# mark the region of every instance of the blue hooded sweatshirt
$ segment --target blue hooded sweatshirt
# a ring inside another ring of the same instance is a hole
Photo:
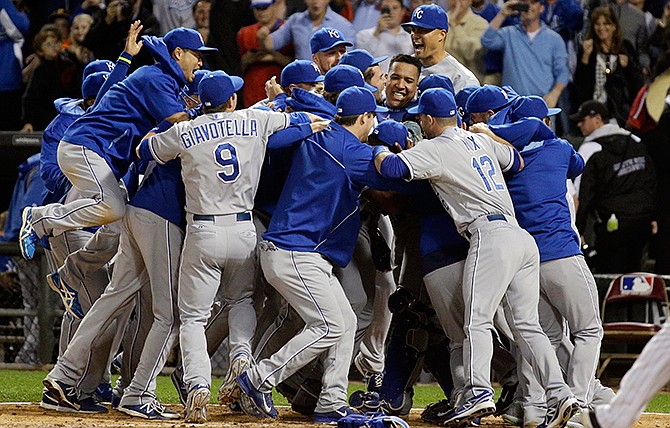
[[[183,72],[175,60],[171,58],[166,45],[161,38],[142,36],[144,45],[158,62],[154,65],[141,67],[121,82],[114,85],[103,96],[92,110],[73,123],[63,137],[63,141],[88,148],[96,153],[106,161],[118,179],[127,171],[134,154],[134,149],[144,135],[166,118],[184,110],[179,94],[186,82]]]

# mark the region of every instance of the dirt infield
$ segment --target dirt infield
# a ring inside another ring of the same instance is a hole
[[[161,421],[147,421],[130,417],[115,411],[102,415],[76,415],[44,410],[37,404],[0,404],[0,427],[37,427],[41,428],[50,427],[94,427],[98,428],[109,427],[172,427],[201,426],[203,425],[186,424],[180,421],[165,422]],[[241,415],[232,413],[225,407],[217,405],[209,405],[209,421],[203,426],[210,427],[257,427],[280,428],[309,427],[323,427],[323,425],[311,423],[311,419],[304,417],[292,412],[288,409],[280,409],[280,417],[278,421],[261,420]],[[662,414],[645,414],[640,422],[636,423],[635,428],[651,428],[670,427],[670,415]],[[436,426],[421,422],[418,411],[413,411],[407,421],[411,427],[423,427]],[[483,421],[482,426],[493,428],[510,427],[497,418],[488,418]],[[182,406],[169,406],[174,411],[182,411]]]

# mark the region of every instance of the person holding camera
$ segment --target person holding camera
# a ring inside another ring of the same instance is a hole
[[[401,29],[401,23],[404,17],[406,10],[403,4],[402,0],[382,0],[380,9],[381,13],[376,26],[359,31],[356,35],[355,47],[358,49],[363,49],[367,51],[375,57],[388,56],[388,58],[379,64],[384,72],[388,70],[390,58],[397,54],[411,54],[413,51],[411,39],[410,35]]]
[[[541,21],[540,17],[544,10],[544,5],[538,0],[509,0],[501,9],[482,36],[482,45],[489,50],[503,51],[503,63],[502,84],[512,86],[519,95],[537,95],[543,97],[549,108],[555,107],[559,97],[569,80],[569,75],[566,46],[561,36]],[[520,15],[520,24],[500,28],[507,17],[516,14]]]

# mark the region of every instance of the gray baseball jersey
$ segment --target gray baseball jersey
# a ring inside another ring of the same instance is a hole
[[[402,152],[400,156],[410,170],[411,179],[431,179],[431,184],[461,233],[477,218],[488,214],[499,213],[514,217],[514,209],[502,173],[512,168],[514,161],[514,151],[511,147],[497,143],[486,135],[474,134],[456,127],[445,130],[439,137],[423,141],[410,150]],[[459,150],[462,146],[466,150]]]
[[[451,55],[447,54],[447,56],[441,61],[431,66],[422,68],[420,75],[420,80],[430,75],[437,74],[441,74],[449,77],[453,81],[455,93],[457,93],[466,86],[480,86],[480,83],[474,73],[462,64]]]
[[[150,138],[149,146],[153,156],[160,164],[180,156],[182,163],[182,176],[186,190],[186,209],[188,213],[199,214],[229,214],[251,210],[257,187],[269,135],[289,126],[289,115],[254,109],[247,109],[232,112],[207,114],[190,121],[178,123],[167,131]]]

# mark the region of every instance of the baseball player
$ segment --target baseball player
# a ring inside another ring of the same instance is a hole
[[[175,161],[149,170],[140,190],[131,200],[123,220],[119,252],[111,282],[86,315],[66,351],[44,381],[45,386],[52,392],[56,393],[61,403],[76,408],[80,405],[80,397],[90,392],[80,388],[80,379],[85,376],[100,335],[117,319],[126,320],[134,306],[136,295],[144,288],[150,288],[153,324],[145,339],[137,368],[118,406],[118,410],[129,415],[150,419],[179,419],[179,414],[166,411],[156,399],[156,378],[163,366],[178,332],[176,299],[177,293],[177,269],[183,236],[184,216],[182,207],[185,199],[179,162]]]
[[[456,104],[452,95],[446,90],[440,88],[424,91],[414,112],[419,115],[419,121],[426,136],[431,139],[397,155],[379,150],[374,161],[378,170],[385,177],[413,179],[429,179],[445,207],[452,216],[460,233],[470,239],[470,245],[463,276],[463,294],[465,309],[465,322],[464,361],[466,377],[465,402],[444,424],[458,425],[495,412],[495,405],[489,378],[492,349],[491,329],[495,313],[501,301],[509,312],[509,320],[521,352],[531,361],[546,391],[549,408],[545,421],[547,427],[562,427],[579,408],[578,403],[563,380],[555,353],[539,325],[536,305],[539,298],[538,279],[538,252],[532,237],[517,225],[511,200],[502,177],[502,172],[513,173],[523,169],[523,162],[517,151],[509,145],[496,142],[487,136],[473,134],[456,127]]]
[[[85,299],[93,296],[98,297],[109,281],[108,274],[104,272],[104,279],[98,282],[97,292],[87,288],[87,284],[96,284],[95,277],[102,269],[106,270],[106,265],[116,252],[117,246],[114,239],[107,239],[109,232],[114,235],[114,229],[106,228],[92,241],[96,229],[75,229],[49,238],[49,245],[61,256],[49,259],[52,273],[47,276],[47,282],[53,290],[59,294],[65,309],[73,319],[82,319],[84,312],[77,296],[83,284]],[[57,160],[57,152],[58,146],[69,126],[87,110],[92,109],[113,84],[118,83],[126,77],[133,57],[138,54],[143,44],[136,39],[143,27],[138,20],[131,24],[124,49],[115,65],[112,61],[100,60],[91,62],[84,68],[84,82],[91,73],[109,71],[109,76],[95,84],[82,85],[83,100],[71,100],[66,104],[62,104],[64,114],[59,114],[44,132],[42,146],[41,175],[51,193],[43,202],[44,205],[62,201],[72,186],[61,170]],[[69,202],[79,197],[78,192],[74,191],[64,201]],[[87,310],[93,302],[84,303]],[[65,350],[66,342],[61,350]]]
[[[527,167],[507,181],[508,187],[520,225],[532,235],[538,247],[540,256],[540,288],[542,296],[549,308],[540,312],[540,319],[559,316],[558,325],[564,317],[574,338],[574,348],[566,370],[567,382],[582,408],[589,406],[594,393],[591,387],[598,363],[602,333],[598,296],[595,281],[581,253],[579,236],[572,225],[570,210],[568,205],[566,181],[582,173],[584,160],[567,141],[557,138],[553,132],[539,120],[550,115],[545,102],[539,97],[520,97],[512,107],[510,119],[517,123],[491,127],[494,133],[511,142],[523,154]],[[550,337],[556,348],[561,343],[563,334],[559,329],[556,337]],[[527,116],[534,119],[521,119]]]
[[[647,405],[655,395],[659,391],[670,381],[670,353],[668,353],[668,347],[670,343],[670,324],[665,323],[663,327],[647,344],[631,368],[622,379],[616,397],[608,404],[596,406],[592,409],[586,408],[582,413],[582,423],[585,428],[631,428],[640,417]]]
[[[191,29],[177,28],[166,34],[163,39],[143,37],[144,45],[154,45],[152,52],[159,63],[140,68],[121,83],[112,87],[91,112],[77,120],[66,132],[58,149],[58,160],[64,174],[81,195],[79,199],[63,204],[52,204],[42,207],[27,208],[24,212],[20,242],[23,256],[28,259],[33,257],[37,239],[57,231],[68,230],[111,223],[121,218],[125,210],[125,195],[118,182],[129,166],[133,141],[147,132],[162,120],[175,121],[177,117],[185,114],[179,96],[182,86],[194,78],[194,72],[202,65],[201,52],[217,49],[205,47],[199,32]]]
[[[412,42],[414,49],[414,55],[422,62],[421,78],[434,74],[441,74],[447,76],[452,80],[455,90],[459,91],[466,86],[474,85],[479,86],[479,81],[471,71],[446,52],[445,45],[448,34],[449,24],[447,14],[441,6],[430,4],[417,7],[412,14],[411,21],[403,24],[402,27],[411,34]]]
[[[306,327],[269,358],[263,360],[237,378],[240,387],[263,415],[277,418],[270,392],[273,387],[325,352],[323,384],[314,414],[315,422],[332,423],[353,412],[346,404],[348,371],[351,361],[356,324],[355,315],[339,282],[333,273],[333,263],[344,267],[351,259],[360,225],[358,198],[364,186],[387,189],[391,186],[376,175],[372,163],[372,148],[361,143],[371,131],[377,106],[373,94],[365,88],[354,87],[343,90],[336,104],[338,114],[327,130],[303,141],[295,151],[290,172],[268,229],[260,246],[260,263],[266,278],[305,321]]]
[[[256,325],[256,315],[252,305],[253,283],[255,268],[254,251],[256,243],[256,234],[251,217],[251,210],[269,135],[290,125],[311,121],[306,115],[291,117],[285,114],[253,109],[235,111],[238,97],[234,94],[243,86],[243,79],[215,71],[204,77],[199,84],[200,97],[206,114],[189,122],[180,123],[165,132],[147,136],[138,147],[138,156],[143,159],[155,159],[160,165],[179,156],[182,162],[182,177],[186,190],[187,230],[179,273],[180,344],[184,369],[184,379],[189,388],[186,409],[186,422],[205,422],[207,417],[206,408],[210,396],[211,366],[206,351],[207,346],[204,327],[210,315],[210,309],[220,283],[229,313],[230,369],[222,388],[234,399],[233,379],[252,363],[251,341]]]

